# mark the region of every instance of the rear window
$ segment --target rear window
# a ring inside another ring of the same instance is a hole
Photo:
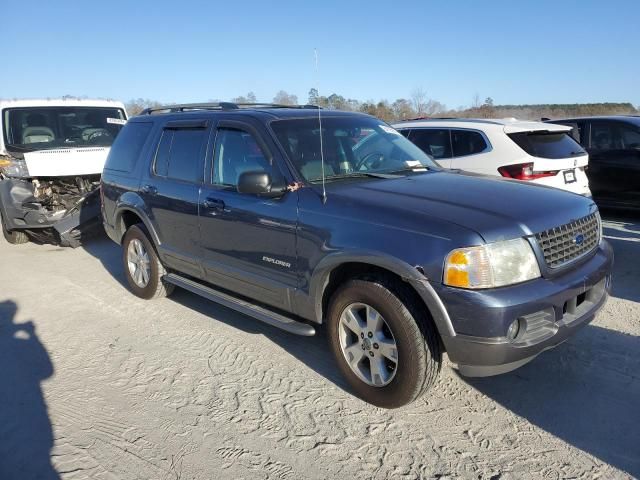
[[[559,133],[539,132],[523,132],[508,134],[509,138],[513,141],[528,154],[535,157],[552,159],[573,157],[583,155],[586,153],[578,143],[566,133]]]
[[[132,171],[151,130],[152,123],[146,122],[132,122],[124,127],[117,137],[112,146],[105,165],[105,169],[127,172]]]

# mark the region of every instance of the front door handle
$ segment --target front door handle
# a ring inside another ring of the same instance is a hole
[[[157,189],[155,186],[149,185],[144,185],[141,189],[143,193],[154,195],[157,194]]]
[[[223,200],[210,197],[207,197],[203,203],[204,207],[206,208],[220,210],[224,210],[225,206],[225,204]]]

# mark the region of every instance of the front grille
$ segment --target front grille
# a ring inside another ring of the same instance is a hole
[[[598,244],[600,240],[600,219],[597,212],[570,223],[544,231],[535,235],[539,245],[543,252],[546,265],[550,268],[558,268],[592,251]]]

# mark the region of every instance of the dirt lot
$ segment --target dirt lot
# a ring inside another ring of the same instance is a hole
[[[593,323],[563,345],[513,373],[492,378],[470,380],[459,377],[449,364],[431,395],[405,409],[390,411],[375,408],[351,396],[329,357],[323,333],[311,338],[293,337],[180,290],[171,298],[149,303],[131,296],[123,285],[118,246],[100,238],[77,250],[35,245],[12,246],[0,241],[0,479],[157,479],[446,478],[625,478],[640,473],[640,224],[637,218],[608,219],[605,233],[614,246],[617,258],[613,296]]]

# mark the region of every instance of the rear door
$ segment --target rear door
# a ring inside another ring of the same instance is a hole
[[[418,147],[433,158],[438,164],[444,168],[451,168],[452,150],[450,133],[449,129],[443,128],[414,128],[409,131],[408,139],[412,141]]]
[[[200,191],[203,180],[204,161],[209,135],[209,121],[205,118],[193,118],[188,120],[176,120],[167,122],[162,129],[150,168],[143,177],[140,187],[140,193],[148,209],[153,226],[159,238],[159,253],[167,266],[193,276],[200,277],[202,272],[199,260],[199,228],[198,215]]]
[[[622,122],[610,120],[599,120],[591,122],[590,148],[591,158],[589,175],[594,195],[615,202],[637,204],[640,200],[640,127]]]
[[[201,193],[199,210],[200,240],[204,268],[207,280],[213,284],[270,305],[290,310],[291,293],[297,288],[298,270],[296,251],[296,233],[298,213],[298,193],[289,191],[276,200],[237,192],[238,176],[245,171],[268,171],[276,184],[287,184],[286,173],[278,159],[272,152],[278,152],[269,136],[256,125],[235,120],[221,120],[217,126],[210,172]]]

